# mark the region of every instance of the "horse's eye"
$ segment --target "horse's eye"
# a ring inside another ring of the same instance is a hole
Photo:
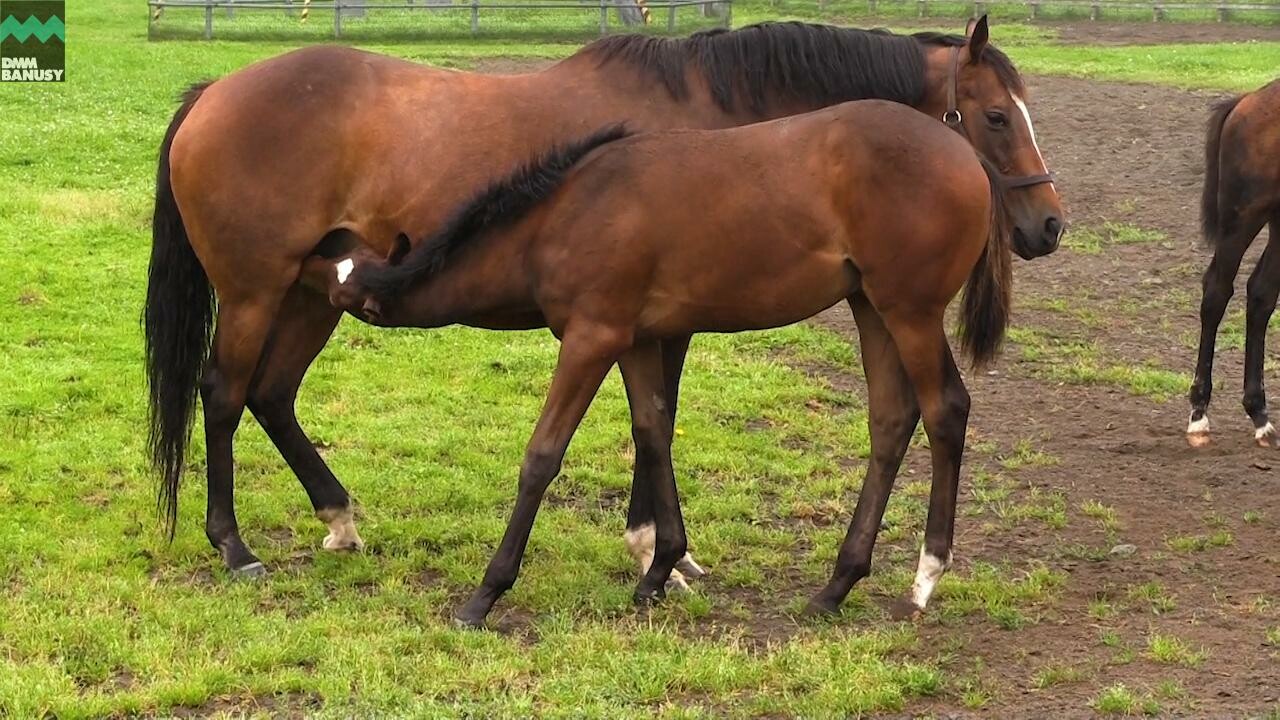
[[[1003,113],[996,111],[989,111],[985,113],[988,122],[993,128],[1002,129],[1008,126],[1008,119]]]

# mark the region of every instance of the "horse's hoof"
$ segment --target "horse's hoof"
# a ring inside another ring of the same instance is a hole
[[[322,545],[324,550],[334,552],[351,552],[353,553],[362,551],[364,547],[363,541],[357,537],[353,539],[331,533],[324,538]]]
[[[806,605],[802,612],[803,617],[816,618],[831,617],[839,615],[839,603],[823,600],[816,598],[811,598]]]
[[[1259,447],[1266,448],[1273,448],[1280,447],[1280,437],[1278,439],[1276,429],[1269,421],[1266,425],[1255,430],[1255,442]]]
[[[685,578],[679,570],[673,570],[665,584],[665,588],[667,592],[690,592],[691,590]]]
[[[1189,421],[1186,433],[1187,441],[1190,447],[1195,448],[1201,448],[1206,447],[1211,443],[1209,419],[1207,415],[1203,415],[1200,419],[1193,419]]]
[[[264,564],[258,560],[237,568],[231,568],[230,573],[233,580],[256,580],[267,576],[267,570]]]
[[[482,630],[485,626],[485,618],[482,616],[478,617],[467,617],[464,613],[460,613],[454,616],[453,621],[454,626],[459,629],[472,630]]]
[[[908,598],[900,598],[891,603],[889,610],[889,615],[893,620],[902,621],[914,621],[919,619],[923,616],[924,610],[916,605],[914,601]]]
[[[686,579],[695,579],[703,577],[707,574],[706,570],[699,565],[692,557],[690,553],[685,553],[683,557],[675,564],[675,570],[682,574]]]
[[[656,605],[662,601],[665,597],[666,593],[663,587],[652,588],[638,587],[633,596],[634,603],[638,606],[644,607]]]

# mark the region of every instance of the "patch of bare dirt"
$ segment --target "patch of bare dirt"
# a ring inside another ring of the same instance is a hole
[[[1236,22],[1215,23],[1177,22],[1109,22],[1105,21],[1038,22],[1037,25],[1056,31],[1061,42],[1069,44],[1108,45],[1149,45],[1156,44],[1273,41],[1280,40],[1280,25],[1260,25]]]

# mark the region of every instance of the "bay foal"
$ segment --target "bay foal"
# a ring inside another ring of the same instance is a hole
[[[519,474],[518,498],[508,528],[478,590],[456,616],[464,625],[481,626],[494,603],[514,583],[541,498],[559,471],[569,441],[610,368],[619,365],[631,408],[637,460],[650,468],[656,527],[654,560],[635,591],[640,602],[660,596],[675,563],[688,549],[670,454],[672,435],[662,363],[661,341],[702,332],[734,332],[775,327],[803,320],[845,298],[855,312],[870,391],[873,461],[831,581],[811,602],[813,612],[834,612],[857,580],[869,572],[872,547],[894,477],[917,420],[922,416],[933,456],[933,480],[927,529],[911,604],[922,610],[951,558],[956,499],[969,400],[944,334],[944,309],[968,279],[961,333],[964,348],[981,364],[995,354],[1007,323],[1010,294],[1010,233],[1002,193],[1052,192],[1042,165],[1024,144],[1030,132],[1005,134],[1021,177],[1008,178],[979,158],[959,134],[903,105],[866,100],[752,126],[720,131],[670,131],[626,138],[614,127],[552,153],[484,191],[395,265],[371,258],[367,249],[335,261],[315,258],[304,272],[308,282],[325,286],[334,305],[382,325],[432,327],[526,314],[539,314],[562,343],[555,375]],[[1026,258],[1049,252],[1057,245],[1014,235],[1013,246]]]
[[[1266,330],[1280,292],[1280,79],[1252,93],[1220,102],[1211,113],[1206,140],[1206,171],[1201,211],[1204,240],[1215,252],[1204,275],[1198,360],[1189,398],[1192,407],[1186,439],[1194,448],[1210,444],[1210,424],[1207,412],[1212,390],[1212,371],[1217,331],[1234,289],[1234,281],[1244,254],[1264,226],[1270,223],[1269,241],[1247,284],[1245,367],[1243,405],[1254,426],[1254,442],[1263,447],[1280,447],[1280,439],[1269,418],[1263,383]]]

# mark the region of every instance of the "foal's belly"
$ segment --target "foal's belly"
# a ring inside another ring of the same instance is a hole
[[[669,273],[660,271],[638,323],[640,332],[655,337],[703,332],[733,332],[781,327],[812,317],[852,294],[860,287],[860,274],[844,253],[804,253],[781,263],[769,263],[770,259],[743,255],[723,258],[677,280]]]

